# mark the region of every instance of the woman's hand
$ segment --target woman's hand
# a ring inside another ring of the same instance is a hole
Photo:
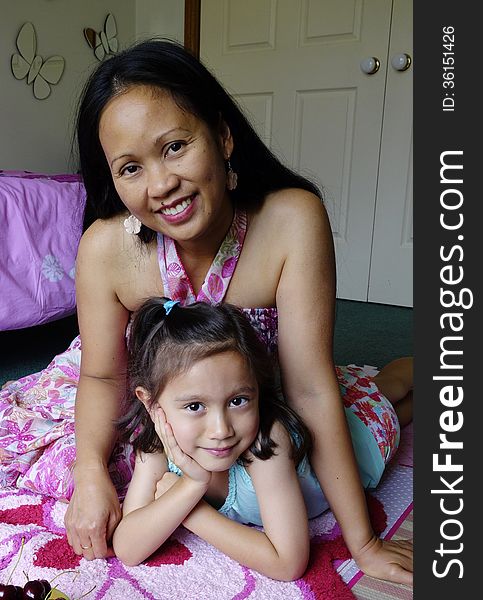
[[[354,558],[361,570],[367,575],[380,579],[410,586],[413,586],[413,542],[407,540],[387,541],[374,537]]]
[[[107,470],[100,468],[75,470],[75,488],[64,519],[68,541],[76,554],[81,555],[88,560],[99,558],[105,558],[114,555],[112,548],[108,546],[114,530],[121,518],[121,511],[118,497]]]
[[[173,463],[182,471],[184,476],[188,477],[194,481],[207,486],[211,479],[212,474],[201,466],[201,465],[183,451],[179,446],[173,432],[171,425],[167,422],[165,413],[159,405],[152,408],[151,417],[154,423],[156,431],[162,442],[166,456]]]

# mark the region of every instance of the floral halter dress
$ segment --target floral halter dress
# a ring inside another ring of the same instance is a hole
[[[75,460],[74,416],[75,398],[80,371],[81,342],[78,335],[66,351],[60,354],[41,372],[21,378],[0,391],[0,487],[15,486],[57,498],[69,500],[73,492],[72,468]],[[165,296],[185,304],[200,301],[217,304],[223,301],[242,250],[247,228],[247,217],[245,212],[237,210],[231,226],[216,255],[199,292],[195,293],[178,254],[174,240],[161,234],[157,235],[157,253]],[[362,370],[355,367],[338,367],[337,372],[348,419],[356,420],[360,430],[369,436],[372,460],[379,461],[381,474],[385,465],[395,452],[399,439],[399,426],[392,407]],[[276,354],[277,347],[278,317],[276,308],[243,308],[244,312],[270,351]],[[120,497],[124,496],[132,474],[134,458],[131,444],[116,444],[109,465],[109,471]]]

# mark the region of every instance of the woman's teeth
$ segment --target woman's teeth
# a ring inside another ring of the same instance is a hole
[[[183,201],[179,204],[173,207],[168,208],[164,209],[161,210],[161,213],[165,215],[175,215],[183,211],[184,210],[191,204],[192,200],[191,198],[183,200]]]

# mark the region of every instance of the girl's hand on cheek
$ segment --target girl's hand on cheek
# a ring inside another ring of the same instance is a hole
[[[152,420],[154,424],[156,433],[161,441],[164,449],[164,452],[169,460],[174,461],[172,457],[169,452],[165,432],[166,416],[163,410],[160,406],[153,406],[149,413]]]
[[[170,424],[166,421],[166,416],[162,408],[159,406],[153,409],[152,417],[155,424],[155,428],[162,442],[166,456],[173,463],[183,472],[183,475],[201,484],[208,485],[211,479],[212,473],[203,468],[201,465],[183,451],[178,444]]]

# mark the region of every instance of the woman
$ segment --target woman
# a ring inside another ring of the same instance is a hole
[[[371,576],[410,584],[412,571],[398,543],[379,540],[372,530],[348,432],[332,357],[335,293],[335,271],[332,235],[326,213],[315,186],[281,165],[263,144],[232,100],[208,71],[180,46],[169,42],[147,40],[103,62],[88,80],[80,105],[77,128],[81,168],[87,193],[86,230],[80,243],[76,271],[76,285],[82,357],[75,408],[76,458],[74,473],[75,489],[65,518],[68,538],[75,551],[88,559],[109,555],[107,545],[120,518],[119,500],[107,467],[116,439],[115,421],[119,416],[126,383],[126,332],[131,314],[149,296],[164,296],[187,303],[199,300],[215,303],[225,301],[243,308],[271,350],[277,349],[284,396],[307,424],[314,439],[312,463],[324,493],[339,522],[347,545],[360,568]]]

